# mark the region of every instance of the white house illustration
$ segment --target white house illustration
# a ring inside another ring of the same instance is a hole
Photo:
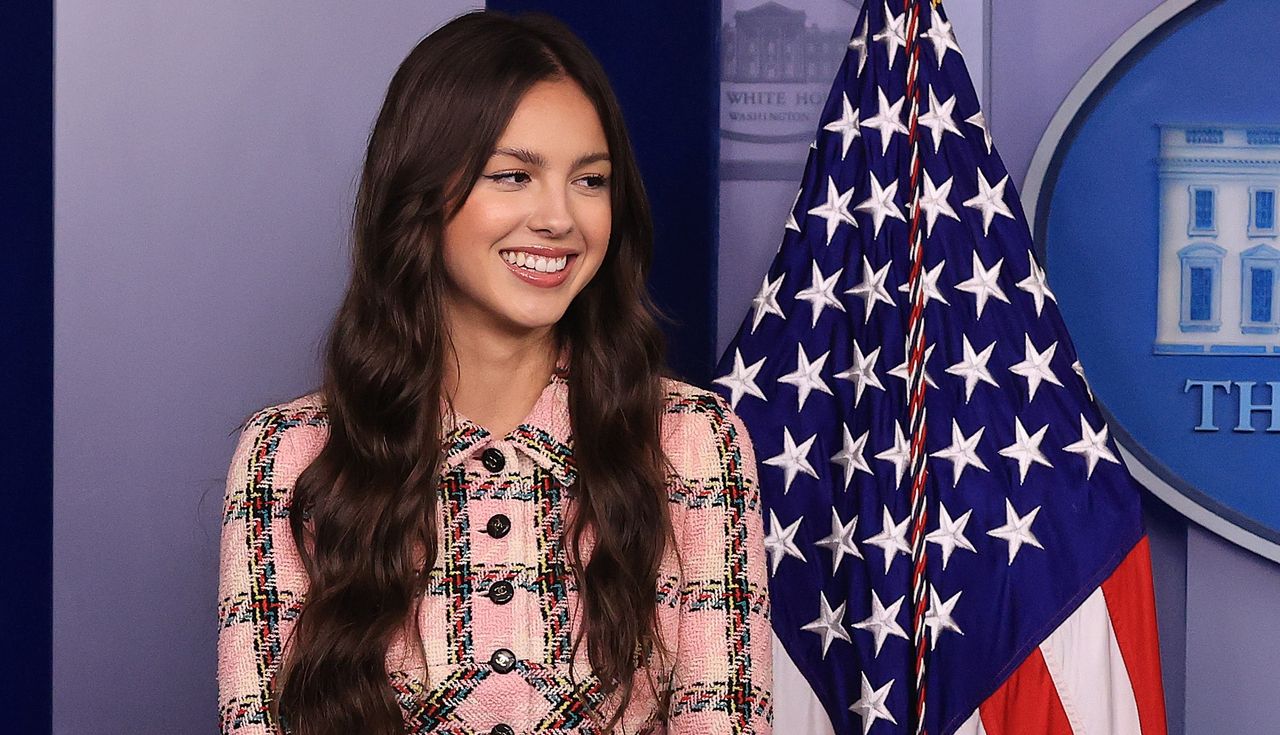
[[[1280,355],[1280,246],[1277,235],[1277,195],[1280,190],[1280,127],[1184,126],[1162,125],[1159,168],[1161,210],[1157,336],[1153,351],[1157,354],[1217,354]]]

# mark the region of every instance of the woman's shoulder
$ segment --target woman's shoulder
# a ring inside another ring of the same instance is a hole
[[[692,413],[702,415],[718,423],[722,422],[732,417],[732,412],[727,402],[716,393],[673,378],[663,377],[661,381],[665,396],[664,413],[667,415]]]
[[[678,472],[684,476],[721,472],[725,463],[743,452],[751,453],[751,443],[744,426],[725,399],[716,393],[675,379],[663,378],[665,400],[662,429],[664,450]]]
[[[248,429],[253,427],[291,425],[321,421],[327,423],[327,409],[323,397],[319,391],[313,391],[288,401],[267,406],[256,411],[244,422],[243,428]]]
[[[294,475],[311,462],[323,447],[328,435],[328,415],[324,400],[318,392],[312,392],[288,401],[261,408],[244,421],[233,463],[240,465],[253,465],[261,472],[269,464],[278,480],[283,475]]]
[[[263,407],[249,416],[241,426],[242,438],[249,436],[268,437],[298,429],[328,429],[328,414],[324,400],[319,392],[311,392],[288,401]]]

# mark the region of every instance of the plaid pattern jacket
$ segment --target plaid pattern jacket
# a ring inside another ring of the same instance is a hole
[[[572,640],[581,623],[575,580],[561,543],[575,474],[565,378],[555,374],[523,424],[501,439],[457,414],[449,423],[437,510],[441,547],[418,607],[422,645],[398,638],[387,653],[387,672],[409,732],[466,735],[601,732],[588,711],[610,714],[618,709],[612,695],[603,698],[582,646],[571,663]],[[679,735],[771,732],[771,636],[760,505],[753,448],[743,425],[719,396],[676,381],[667,381],[662,445],[675,471],[666,478],[670,508],[682,565],[669,549],[655,588],[660,630],[674,660],[665,665],[652,657],[637,679],[633,700],[615,732]],[[308,583],[288,526],[290,492],[297,477],[319,452],[327,435],[326,411],[315,395],[257,412],[243,431],[228,476],[221,543],[218,661],[220,724],[222,734],[273,735],[281,730],[268,714],[269,686],[289,643],[290,630],[304,601]],[[662,722],[649,674],[662,694],[670,692],[670,715]]]

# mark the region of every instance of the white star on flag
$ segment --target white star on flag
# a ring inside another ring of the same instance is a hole
[[[808,562],[795,543],[795,536],[804,517],[799,518],[789,526],[783,528],[778,520],[774,511],[770,510],[770,530],[763,542],[771,564],[770,576],[774,576],[782,559],[786,556],[791,556],[803,562]]]
[[[1034,434],[1028,434],[1021,422],[1020,418],[1015,417],[1015,428],[1016,438],[1014,443],[999,450],[999,455],[1016,460],[1019,467],[1019,481],[1020,485],[1024,483],[1028,470],[1033,463],[1049,467],[1053,466],[1047,459],[1040,449],[1040,445],[1048,429],[1048,425],[1043,426]]]
[[[844,292],[864,299],[864,323],[868,323],[877,302],[885,303],[892,307],[894,303],[885,285],[891,262],[887,262],[879,271],[874,271],[865,253],[862,257],[862,282]]]
[[[881,532],[864,540],[864,543],[880,547],[884,551],[885,573],[887,574],[896,555],[900,553],[910,557],[910,548],[906,540],[907,529],[910,524],[911,519],[909,515],[899,524],[895,524],[888,507],[883,506],[883,526]]]
[[[873,128],[879,131],[882,148],[882,155],[886,154],[893,134],[909,135],[909,131],[901,121],[901,110],[905,101],[905,96],[894,103],[890,104],[883,90],[877,89],[879,108],[876,115],[863,121],[860,125],[864,128]]]
[[[887,607],[883,605],[874,588],[872,588],[872,610],[870,616],[866,619],[853,625],[855,629],[871,632],[874,639],[874,654],[877,658],[882,646],[890,635],[905,639],[909,637],[897,620],[900,609],[905,599],[904,595]]]
[[[848,490],[851,481],[856,472],[860,470],[868,474],[874,475],[864,456],[864,451],[870,432],[865,430],[858,439],[854,440],[847,426],[842,424],[843,436],[843,445],[841,451],[831,457],[831,462],[842,467],[844,472],[844,490]]]
[[[801,626],[803,630],[815,633],[822,637],[822,657],[824,660],[830,645],[834,640],[842,640],[846,642],[851,642],[849,634],[844,628],[843,621],[846,604],[842,602],[838,607],[832,610],[823,592],[820,591],[820,608],[819,617],[810,623]]]
[[[930,456],[950,461],[953,465],[953,487],[956,486],[965,468],[969,466],[973,466],[983,471],[990,471],[976,453],[977,445],[985,431],[985,426],[981,427],[971,436],[965,437],[958,424],[957,420],[952,418],[952,443],[944,449],[933,452]]]
[[[1030,274],[1016,284],[1018,288],[1032,295],[1035,303],[1037,316],[1041,315],[1046,298],[1056,301],[1056,297],[1048,286],[1045,274],[1036,261],[1033,255],[1028,250],[1028,258],[1030,266]]]
[[[931,86],[928,90],[929,100],[929,111],[918,117],[918,124],[929,129],[931,132],[935,150],[940,150],[943,135],[948,132],[964,137],[952,116],[957,99],[954,95],[944,102],[939,102]]]
[[[827,549],[833,554],[833,574],[837,571],[846,554],[861,559],[863,557],[855,542],[854,535],[859,518],[856,514],[848,524],[842,523],[834,506],[832,510],[831,533],[814,544]]]
[[[869,731],[878,719],[884,719],[896,726],[897,722],[887,707],[886,700],[895,681],[892,679],[880,689],[873,689],[865,673],[861,673],[861,696],[849,709],[860,717],[862,721],[863,735],[868,735]]]
[[[875,372],[874,366],[880,352],[881,348],[877,347],[868,354],[864,355],[859,345],[855,339],[853,362],[849,369],[835,375],[837,379],[852,381],[855,390],[854,401],[854,406],[857,406],[866,387],[870,386],[883,391],[884,387]]]
[[[773,457],[766,459],[764,464],[782,468],[784,472],[784,495],[788,492],[789,488],[797,474],[801,472],[817,479],[818,475],[806,458],[818,434],[815,434],[797,446],[790,434],[788,429],[784,427],[784,448],[783,452]]]
[[[952,617],[952,612],[963,592],[958,592],[948,600],[944,602],[940,599],[935,587],[930,585],[929,595],[930,599],[930,604],[925,616],[924,622],[929,631],[931,640],[930,650],[935,650],[938,638],[943,631],[953,631],[963,636],[963,632]]]
[[[820,375],[830,351],[824,353],[814,361],[810,362],[802,344],[797,346],[797,366],[796,370],[778,378],[778,382],[794,385],[798,391],[798,410],[803,410],[804,404],[811,392],[815,390],[832,396],[832,392]]]
[[[1078,359],[1071,366],[1073,371],[1078,375],[1085,387],[1090,399],[1093,400],[1094,396],[1090,385],[1084,373],[1084,370],[1082,364]]]
[[[848,149],[853,140],[861,135],[858,112],[853,108],[847,95],[842,95],[842,113],[840,117],[825,125],[823,129],[827,131],[840,133],[842,142],[842,159],[847,156]]]
[[[792,205],[788,210],[788,215],[784,225],[784,229],[791,230],[798,233],[802,231],[795,216],[795,209],[799,202],[800,197],[803,195],[803,188],[798,190]]]
[[[1011,566],[1021,548],[1025,544],[1042,549],[1044,548],[1031,530],[1031,526],[1042,506],[1037,506],[1024,516],[1019,516],[1008,498],[1006,498],[1006,524],[986,532],[990,536],[1004,540],[1008,543],[1008,564]]]
[[[736,410],[738,402],[743,395],[750,395],[767,401],[765,396],[755,382],[756,378],[767,358],[763,358],[750,366],[745,366],[740,350],[735,349],[734,368],[729,375],[713,380],[713,383],[723,385],[731,390],[730,404],[732,409]]]
[[[937,300],[946,305],[951,305],[942,294],[938,287],[938,282],[946,261],[942,260],[931,269],[922,269],[921,277],[922,285],[922,291],[925,307],[930,301]],[[898,288],[899,292],[909,293],[910,283],[903,283]]]
[[[972,513],[972,508],[953,520],[944,503],[939,502],[940,516],[939,528],[926,535],[926,542],[938,544],[942,553],[942,566],[944,571],[955,548],[960,548],[976,553],[976,549],[964,534],[965,529]]]
[[[920,36],[932,42],[938,67],[940,70],[948,50],[953,50],[959,55],[961,51],[953,33],[952,24],[936,14],[932,21],[932,26]]]
[[[843,268],[839,269],[828,278],[824,277],[816,261],[811,263],[812,275],[812,282],[810,286],[796,293],[795,299],[810,302],[812,309],[812,325],[816,326],[819,318],[824,308],[831,307],[844,312],[845,308],[834,292],[836,282],[843,273]]]
[[[806,214],[822,217],[826,222],[826,244],[829,246],[836,230],[841,223],[856,227],[857,223],[847,208],[854,191],[853,187],[842,194],[840,194],[833,179],[828,177],[827,198],[825,202],[809,210]]]
[[[985,146],[988,154],[992,153],[993,142],[983,114],[980,110],[973,115],[967,118],[965,122],[969,123],[980,129],[983,133]]]
[[[963,360],[945,369],[947,373],[963,378],[965,382],[965,399],[966,405],[970,400],[974,389],[979,382],[984,382],[998,388],[999,386],[987,366],[996,344],[995,340],[980,352],[976,352],[971,345],[967,336],[962,336]]]
[[[1086,479],[1090,478],[1099,460],[1120,464],[1119,460],[1108,447],[1108,428],[1104,423],[1100,431],[1094,431],[1085,418],[1081,413],[1080,420],[1082,439],[1064,447],[1065,451],[1078,454],[1085,458],[1088,464]]]
[[[1058,344],[1055,340],[1044,352],[1037,351],[1028,334],[1025,334],[1025,356],[1023,360],[1010,366],[1009,370],[1016,375],[1023,377],[1027,380],[1029,393],[1029,401],[1034,400],[1038,388],[1043,381],[1062,387],[1063,385],[1053,372],[1050,366]]]
[[[1003,217],[1014,219],[1014,215],[1004,201],[1004,188],[1008,181],[1007,173],[993,188],[987,180],[980,168],[977,172],[979,188],[979,194],[965,201],[964,206],[979,210],[983,213],[983,235],[988,236],[990,224],[997,214]]]
[[[861,75],[865,66],[868,55],[868,29],[866,24],[864,24],[860,33],[852,38],[848,44],[848,48],[856,53],[858,58],[857,74]]]
[[[999,259],[991,269],[986,269],[976,251],[972,253],[973,273],[972,277],[956,284],[955,289],[973,294],[976,299],[977,318],[981,318],[986,304],[989,298],[995,298],[1007,304],[1011,303],[998,282],[1004,258]]]
[[[870,181],[873,194],[856,206],[855,211],[867,213],[873,218],[873,236],[878,237],[881,228],[886,218],[891,218],[905,222],[905,216],[894,200],[899,181],[894,180],[886,187],[882,187],[874,172],[870,173]]]
[[[890,462],[894,465],[895,473],[895,488],[901,485],[901,480],[910,457],[910,444],[903,433],[900,422],[895,421],[895,437],[893,446],[875,455],[877,459]]]
[[[946,216],[960,222],[960,217],[949,203],[948,198],[953,185],[954,177],[949,177],[939,186],[935,186],[928,172],[924,170],[924,191],[919,200],[919,205],[926,218],[926,234],[931,237],[934,225],[939,216]]]
[[[898,50],[906,46],[906,30],[905,26],[907,19],[906,13],[895,17],[890,10],[887,1],[885,5],[886,21],[885,29],[873,36],[873,41],[882,41],[887,45],[888,67],[892,71]]]
[[[778,303],[777,296],[785,275],[779,275],[775,281],[770,282],[766,273],[761,289],[752,300],[752,306],[754,313],[751,332],[753,333],[764,317],[771,314],[786,318]]]

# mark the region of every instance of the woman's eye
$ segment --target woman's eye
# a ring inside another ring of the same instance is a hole
[[[528,183],[531,179],[527,173],[520,171],[512,171],[510,172],[502,172],[489,175],[484,177],[499,183],[514,184],[518,185]]]
[[[601,189],[606,187],[608,183],[608,178],[602,175],[589,175],[582,178],[581,180],[589,189]]]

